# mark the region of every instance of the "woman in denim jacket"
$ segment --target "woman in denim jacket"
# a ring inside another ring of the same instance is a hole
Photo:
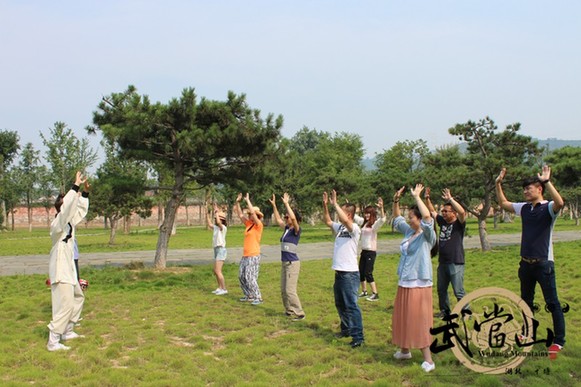
[[[405,236],[400,245],[401,254],[397,272],[399,279],[392,320],[392,342],[401,349],[393,355],[398,360],[411,359],[411,348],[420,348],[424,359],[421,368],[428,373],[436,368],[432,360],[429,347],[432,341],[429,330],[433,327],[432,300],[432,267],[430,251],[436,241],[433,218],[420,196],[424,186],[418,183],[410,192],[416,204],[409,209],[408,223],[400,213],[399,202],[405,188],[404,186],[395,193],[393,203],[394,228]]]

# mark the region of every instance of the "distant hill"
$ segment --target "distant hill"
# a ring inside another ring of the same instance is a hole
[[[555,138],[548,138],[544,140],[538,139],[533,139],[538,141],[539,147],[545,147],[548,151],[552,151],[566,146],[581,147],[581,140],[563,140]],[[362,161],[365,170],[371,171],[376,169],[374,162],[375,158],[364,158]],[[466,144],[461,142],[460,147],[461,151],[466,149]]]
[[[558,149],[567,146],[577,147],[581,147],[581,140],[562,140],[554,138],[549,138],[545,140],[536,139],[541,147],[546,147],[550,151]]]

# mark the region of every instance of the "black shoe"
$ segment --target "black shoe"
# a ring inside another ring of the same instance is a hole
[[[300,316],[296,316],[293,318],[292,319],[293,322],[296,322],[304,320],[307,317],[304,315],[298,315]]]
[[[337,333],[334,335],[336,338],[345,338],[350,336],[348,332],[346,331],[342,331]]]
[[[434,314],[434,316],[435,318],[444,319],[449,315],[449,313],[445,311],[441,311],[438,313]]]
[[[358,297],[366,297],[368,296],[368,292],[366,291],[362,291],[359,295]]]
[[[364,342],[364,340],[353,340],[350,344],[351,347],[353,348],[357,348],[362,346]]]

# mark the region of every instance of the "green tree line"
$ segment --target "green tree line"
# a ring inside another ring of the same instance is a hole
[[[374,169],[363,166],[365,151],[361,137],[354,133],[331,133],[305,127],[289,138],[282,137],[283,117],[267,114],[249,106],[245,95],[229,92],[223,101],[198,97],[193,88],[185,88],[180,95],[166,103],[152,102],[148,96],[139,94],[133,85],[124,91],[112,93],[98,102],[91,125],[86,128],[88,135],[100,135],[105,158],[92,177],[91,217],[102,216],[111,230],[110,243],[114,243],[118,221],[133,214],[148,217],[154,204],[160,206],[159,235],[154,265],[164,268],[168,245],[174,228],[177,208],[189,197],[196,196],[209,205],[214,202],[231,205],[238,192],[249,192],[254,203],[262,208],[268,219],[270,214],[269,197],[287,192],[305,219],[315,221],[319,216],[322,192],[335,189],[341,198],[357,204],[360,208],[376,202],[378,197],[390,198],[397,189],[420,182],[430,187],[433,193],[449,188],[462,205],[478,220],[478,231],[483,250],[491,249],[487,238],[487,220],[492,213],[495,221],[500,217],[494,195],[494,180],[502,167],[507,167],[506,192],[514,201],[521,198],[520,180],[537,173],[545,162],[551,164],[555,183],[565,198],[571,215],[577,219],[581,194],[581,147],[567,147],[548,152],[530,137],[521,134],[521,124],[513,123],[500,130],[490,117],[453,124],[444,134],[460,143],[430,150],[424,140],[402,140],[374,157]],[[40,133],[46,150],[43,156],[31,143],[20,146],[17,131],[0,130],[0,191],[2,226],[7,229],[7,219],[16,206],[26,206],[31,229],[31,207],[43,207],[48,215],[56,194],[67,190],[77,170],[86,171],[99,161],[87,138],[78,139],[65,123],[57,121],[47,134]],[[402,205],[412,204],[403,197]]]

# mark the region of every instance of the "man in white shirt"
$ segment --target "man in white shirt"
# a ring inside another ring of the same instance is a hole
[[[335,272],[334,293],[336,306],[341,322],[341,332],[336,336],[341,337],[351,336],[352,340],[350,344],[353,349],[359,347],[364,343],[362,316],[358,303],[359,271],[357,260],[358,248],[358,243],[361,233],[361,229],[353,220],[355,213],[355,205],[348,203],[341,206],[337,203],[337,195],[334,189],[329,200],[327,192],[323,192],[324,221],[332,230],[336,236],[333,255],[332,268]],[[330,216],[328,206],[329,201],[334,207],[340,222],[333,222]]]

